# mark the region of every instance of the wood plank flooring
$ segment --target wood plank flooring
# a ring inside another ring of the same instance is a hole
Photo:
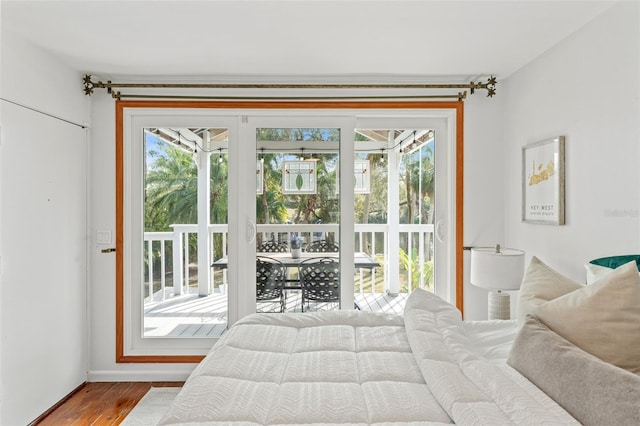
[[[108,383],[97,382],[88,383],[60,406],[39,422],[33,424],[40,426],[59,426],[63,425],[80,426],[106,426],[119,425],[133,408],[147,392],[152,387],[177,387],[182,386],[184,382],[112,382]]]

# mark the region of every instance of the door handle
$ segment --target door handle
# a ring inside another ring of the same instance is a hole
[[[254,242],[256,238],[256,224],[249,220],[247,222],[247,229],[246,227],[247,233],[247,242],[250,244]]]
[[[437,239],[440,243],[443,243],[445,239],[445,235],[443,231],[444,221],[443,219],[439,219],[436,223],[435,228],[435,235]]]

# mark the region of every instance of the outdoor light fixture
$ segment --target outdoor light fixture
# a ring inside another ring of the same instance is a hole
[[[197,147],[194,147],[194,150],[192,154],[192,159],[195,164],[195,165],[199,167],[199,161],[198,156]]]
[[[383,148],[381,149],[381,153],[380,162],[381,164],[385,162],[384,153],[385,149]]]
[[[493,247],[478,247],[471,248],[471,264],[470,283],[478,287],[490,290],[488,301],[488,319],[510,319],[510,294],[505,292],[519,289],[524,273],[524,251],[508,248],[501,249],[500,244]]]
[[[223,148],[219,148],[219,153],[218,162],[221,163],[223,162],[222,155],[221,157],[222,149]]]
[[[400,148],[399,151],[400,153],[409,154],[419,149],[433,139],[434,135],[433,130],[428,130],[424,129],[419,131],[413,131],[412,135],[408,136],[399,143]],[[411,142],[407,141],[411,138]]]

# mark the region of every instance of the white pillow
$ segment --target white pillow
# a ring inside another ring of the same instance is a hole
[[[606,267],[589,263],[585,263],[586,275],[586,279],[587,285],[589,285],[604,277],[613,271],[613,269]]]
[[[614,269],[602,266],[589,263],[585,264],[586,273],[586,277],[587,285],[593,284],[593,283],[611,273]]]
[[[539,305],[532,312],[551,329],[585,351],[605,361],[640,375],[640,276],[634,260],[616,269],[594,283]]]
[[[517,307],[517,313],[516,317],[518,326],[524,325],[526,314],[532,314],[537,306],[573,291],[584,287],[584,285],[574,281],[555,271],[540,260],[533,256],[523,278],[519,293]]]

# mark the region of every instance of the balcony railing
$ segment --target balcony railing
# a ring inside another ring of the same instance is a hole
[[[356,269],[354,292],[359,293],[389,293],[392,280],[400,283],[398,290],[402,293],[409,293],[417,286],[425,288],[432,286],[433,258],[433,225],[396,225],[400,243],[397,251],[392,257],[389,252],[389,224],[355,224],[355,251],[365,252],[374,257],[382,266],[372,270]],[[165,301],[167,287],[174,287],[169,294],[178,295],[190,293],[190,280],[197,275],[197,261],[189,262],[197,257],[194,249],[198,230],[196,224],[172,225],[173,232],[145,232],[145,296],[147,301]],[[338,239],[339,224],[258,224],[257,228],[258,234],[258,242],[272,240],[288,242],[293,232],[302,237],[306,243],[321,239]],[[227,255],[228,226],[224,224],[208,226],[208,237],[209,251],[212,255],[211,262]],[[227,270],[223,269],[212,272],[208,287],[210,293],[225,292],[227,284]],[[390,277],[390,261],[398,262],[400,266],[397,277]],[[151,290],[149,283],[155,283]]]

